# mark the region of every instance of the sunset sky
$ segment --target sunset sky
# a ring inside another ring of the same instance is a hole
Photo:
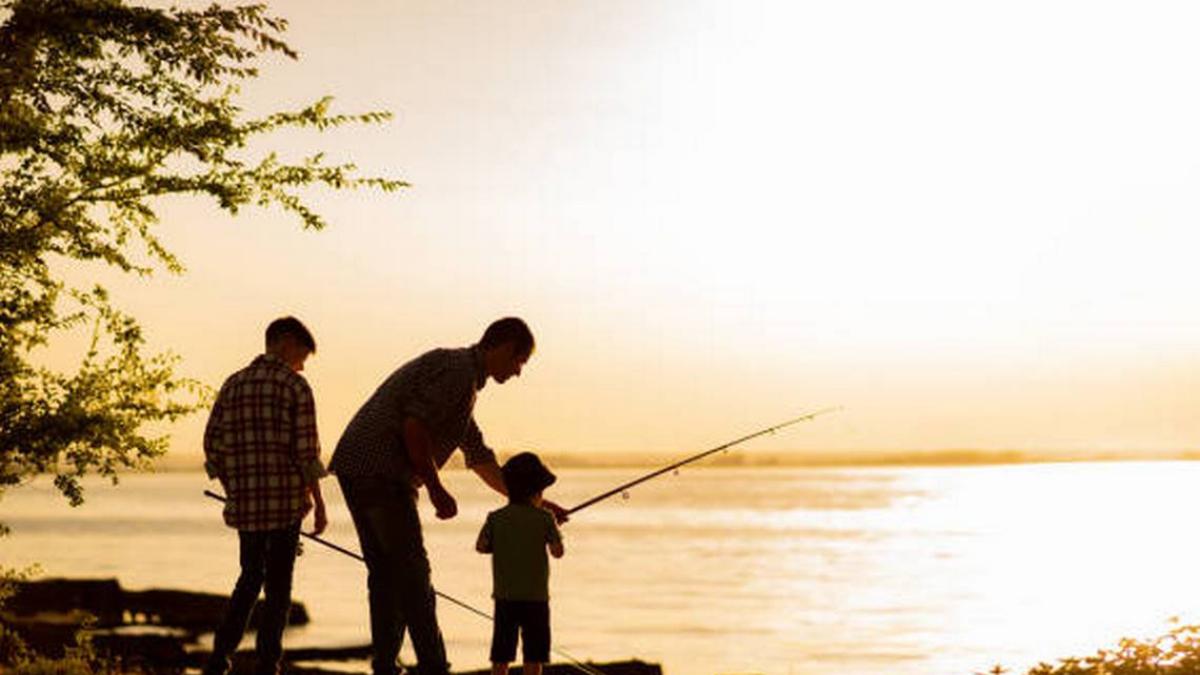
[[[189,268],[184,276],[113,282],[119,304],[143,318],[154,346],[181,354],[184,372],[215,386],[261,350],[262,330],[273,317],[294,313],[314,330],[320,351],[308,364],[327,454],[354,410],[395,367],[429,347],[469,345],[492,318],[524,316],[538,337],[538,351],[519,380],[483,390],[475,415],[496,448],[579,453],[696,451],[814,408],[841,404],[845,411],[748,445],[745,452],[956,449],[1097,452],[1169,451],[1200,448],[1200,191],[1200,8],[1189,2],[713,2],[694,0],[429,2],[288,0],[271,6],[292,23],[287,36],[301,60],[272,60],[242,92],[249,112],[292,108],[332,93],[337,111],[391,110],[397,117],[384,126],[279,135],[273,146],[293,158],[314,150],[414,184],[401,194],[311,192],[310,201],[331,223],[324,232],[307,232],[277,211],[250,210],[233,219],[197,199],[170,200],[161,207],[163,237]],[[172,454],[198,453],[203,414],[177,427]]]

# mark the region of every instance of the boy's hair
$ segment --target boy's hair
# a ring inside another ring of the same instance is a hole
[[[316,344],[311,332],[297,319],[291,316],[287,316],[272,321],[266,329],[265,342],[268,348],[277,343],[285,337],[290,337],[313,353],[316,353]]]
[[[524,321],[515,317],[507,317],[495,321],[487,327],[479,343],[484,350],[510,343],[514,344],[514,353],[527,356],[532,354],[536,345],[532,332]]]
[[[522,452],[507,460],[501,470],[510,503],[524,503],[529,501],[531,497],[542,491],[556,482],[556,476],[545,466],[537,455],[531,452]]]

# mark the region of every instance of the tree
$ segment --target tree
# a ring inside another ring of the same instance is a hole
[[[248,205],[277,205],[298,217],[304,228],[321,229],[326,223],[305,205],[298,193],[306,186],[399,190],[407,183],[387,178],[360,176],[353,164],[326,164],[319,153],[293,164],[282,161],[273,153],[250,158],[249,141],[285,127],[325,128],[387,120],[387,113],[333,115],[327,97],[301,110],[248,119],[236,103],[237,83],[257,77],[256,63],[269,55],[298,56],[281,38],[287,24],[258,5],[185,11],[128,6],[123,0],[6,0],[0,6],[0,116],[0,493],[35,473],[54,472],[56,485],[74,505],[83,501],[79,478],[93,472],[116,479],[119,471],[142,466],[166,450],[167,435],[145,431],[148,423],[168,422],[199,409],[208,393],[200,384],[175,374],[178,358],[169,353],[148,354],[140,324],[114,304],[104,288],[73,285],[60,273],[64,262],[101,265],[138,275],[183,271],[179,260],[156,238],[156,198],[184,193],[209,198],[232,215]],[[39,352],[54,341],[77,331],[89,331],[91,348],[73,371],[54,370],[39,362]]]

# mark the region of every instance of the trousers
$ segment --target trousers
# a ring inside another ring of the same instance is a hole
[[[417,672],[421,675],[448,675],[449,669],[444,642],[436,616],[436,595],[431,583],[428,555],[424,546],[415,488],[407,481],[371,476],[339,476],[338,480],[356,529],[368,571],[368,595],[372,644],[372,668],[375,675],[396,675],[399,671],[396,662],[405,630],[409,633],[417,659]]]
[[[205,675],[222,675],[229,670],[231,657],[240,643],[247,628],[252,610],[260,592],[265,590],[265,597],[261,607],[256,638],[256,672],[262,675],[272,675],[278,671],[282,653],[282,635],[290,608],[292,583],[300,526],[298,521],[293,527],[266,531],[239,531],[239,544],[240,574],[232,593],[223,619],[215,634],[212,655],[204,671]]]

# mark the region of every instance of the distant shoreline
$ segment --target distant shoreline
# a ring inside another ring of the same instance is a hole
[[[1200,461],[1200,450],[1128,452],[1069,452],[958,450],[829,452],[760,452],[731,450],[727,453],[702,460],[689,468],[770,467],[791,468],[947,467],[1055,463],[1174,461]],[[649,468],[660,467],[682,459],[687,454],[645,453],[609,453],[600,455],[542,452],[542,457],[552,466],[564,468]],[[203,460],[198,456],[169,456],[156,461],[153,466],[156,472],[172,473],[203,471]],[[449,469],[464,469],[461,457],[456,453],[448,465]],[[513,453],[508,451],[500,451],[501,458]]]

